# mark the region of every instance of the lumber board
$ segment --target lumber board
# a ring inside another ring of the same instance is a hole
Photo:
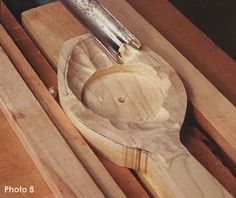
[[[19,24],[11,14],[5,5],[2,2],[2,16],[1,20],[4,25],[20,49],[21,49],[24,56],[28,59],[35,70],[41,79],[41,74],[45,74],[43,81],[46,87],[50,89],[51,85],[50,82],[55,82],[57,78],[56,74],[53,70],[49,69],[50,65],[48,63],[39,51],[37,47],[34,45],[32,41]],[[111,163],[106,160],[100,158],[103,164],[109,171],[109,172],[116,182],[121,188],[127,197],[136,197],[137,195],[141,197],[148,197],[148,194],[146,192],[128,169],[119,167],[117,164]],[[11,56],[15,56],[15,51],[11,52]],[[15,28],[19,31],[16,35],[15,33]],[[121,172],[123,174],[117,174],[117,172]],[[42,64],[46,64],[43,67]]]
[[[217,89],[235,105],[236,105],[236,91],[232,91],[236,86],[236,62],[230,57],[209,38],[202,32],[193,24],[182,14],[168,1],[164,0],[144,0],[140,1],[134,0],[127,0],[137,11],[171,43],[202,73],[211,82],[217,87]]]
[[[140,39],[143,44],[149,47],[156,52],[172,65],[181,77],[187,90],[188,97],[192,104],[194,109],[194,113],[199,123],[231,158],[236,162],[236,146],[234,143],[236,140],[236,127],[235,123],[236,115],[236,110],[233,104],[228,101],[198,70],[155,29],[125,1],[116,1],[100,0],[105,7],[117,18],[135,35]],[[53,41],[47,38],[49,33],[55,37],[55,29],[57,28],[61,29],[62,24],[65,29],[78,29],[76,36],[80,36],[81,25],[77,23],[70,26],[69,21],[73,20],[70,13],[64,9],[58,1],[44,6],[24,12],[22,16],[22,21],[24,26],[40,47],[43,53],[48,53],[48,48],[55,49],[51,55],[47,54],[48,58],[53,57],[60,52],[62,44],[68,37],[64,38],[62,33],[57,34],[61,39],[62,43],[56,45],[60,48],[52,48]],[[63,22],[62,19],[58,20],[58,15],[55,19],[53,25],[46,25],[46,19],[54,17],[50,14],[52,9],[56,9],[56,12],[71,18],[66,20],[67,24]],[[54,67],[58,63],[54,60]],[[47,45],[42,44],[47,40]],[[62,14],[66,12],[68,14]]]
[[[0,71],[0,107],[18,137],[24,146],[49,186],[56,197],[85,197],[92,196],[105,197],[99,189],[86,170],[76,157],[45,112],[32,94],[23,80],[17,72],[7,56],[0,47],[0,62],[1,66]]]
[[[22,13],[22,24],[25,29],[51,64],[54,69],[57,70],[58,57],[63,46],[64,42],[70,39],[87,33],[86,29],[85,29],[61,3],[57,1],[37,8],[26,11]],[[55,10],[59,13],[52,15],[50,10]],[[50,39],[47,38],[50,33]],[[52,23],[55,26],[51,27]]]
[[[5,198],[10,197],[11,194],[3,192],[6,185],[14,187],[23,186],[29,188],[30,186],[34,186],[36,192],[32,193],[28,192],[24,194],[14,194],[14,197],[19,198],[26,197],[24,196],[29,196],[33,198],[39,198],[44,197],[53,198],[54,196],[35,166],[29,156],[26,152],[18,139],[9,123],[2,112],[0,111],[0,154],[0,162],[1,166],[0,171],[0,197]]]

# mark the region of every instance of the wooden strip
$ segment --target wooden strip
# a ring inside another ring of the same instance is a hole
[[[52,68],[48,63],[45,58],[37,48],[36,46],[28,36],[27,34],[7,8],[3,2],[1,2],[0,10],[0,16],[1,14],[0,20],[2,24],[5,28],[6,30],[13,39],[16,44],[22,52],[24,54],[30,53],[32,57],[28,57],[27,59],[32,66],[35,71],[48,89],[52,89],[56,87],[57,85],[57,79],[56,79],[54,74],[55,72]]]
[[[35,71],[46,75],[44,83],[49,89],[50,85],[51,84],[47,83],[47,78],[57,79],[56,73],[52,70],[48,71],[47,68],[51,66],[46,62],[44,67],[41,67],[40,62],[41,59],[45,59],[40,52],[38,54],[38,50],[37,48],[29,37],[24,31],[23,29],[12,16],[8,10],[6,6],[3,5],[2,8],[3,17],[1,19],[4,25],[11,34],[15,41],[19,41],[20,42],[16,42],[18,46],[21,50],[25,48],[25,47],[29,49],[27,50],[23,50],[23,52],[25,56],[29,61],[30,59],[31,64],[34,64],[34,68],[36,67]],[[113,163],[108,162],[107,160],[101,159],[102,164],[105,166],[113,178],[120,187],[125,194],[129,197],[138,197],[136,196],[144,197],[148,197],[147,193],[145,191],[135,178],[131,172],[126,168],[122,168],[118,166]],[[19,29],[19,33],[17,34],[14,33],[14,29]],[[21,40],[27,40],[27,43],[21,42]],[[10,24],[11,26],[8,25]],[[23,38],[25,39],[20,39]]]
[[[13,130],[1,111],[0,112],[0,157],[0,162],[1,166],[0,171],[0,197],[8,197],[13,194],[4,192],[5,186],[9,186],[16,187],[21,186],[29,188],[33,186],[35,190],[33,194],[29,192],[22,194],[17,194],[17,197],[24,197],[26,196],[34,198],[43,198],[41,197],[53,198],[54,197],[52,193],[33,163],[17,138]]]
[[[164,0],[144,0],[140,1],[134,0],[127,0],[137,11],[171,43],[202,73],[206,76],[208,80],[212,82],[223,94],[225,96],[236,106],[236,91],[232,91],[236,88],[236,62],[230,57],[211,40],[202,32],[194,25],[182,14],[168,1]]]
[[[0,47],[0,107],[20,140],[29,154],[47,183],[56,197],[87,197],[93,196],[104,197],[102,193],[91,178],[82,165],[75,156],[60,134],[32,94],[2,49]]]
[[[60,51],[63,45],[64,41],[71,39],[71,38],[85,34],[86,32],[85,28],[73,17],[71,13],[67,11],[61,3],[55,2],[56,3],[51,3],[44,6],[38,7],[44,10],[38,9],[34,9],[30,10],[30,17],[24,17],[25,13],[22,14],[22,23],[24,27],[37,45],[51,64],[56,71],[57,69],[57,63]],[[52,10],[56,10],[59,6],[59,12],[52,12]],[[45,35],[48,35],[47,39],[45,39]]]
[[[236,162],[236,133],[235,135],[236,127],[235,123],[236,117],[236,109],[193,65],[185,58],[157,31],[149,24],[124,0],[118,1],[98,0],[135,35],[140,39],[143,44],[149,47],[159,54],[172,65],[181,77],[187,90],[189,100],[190,100],[194,108],[194,112],[197,119],[201,125],[231,158]],[[24,12],[22,16],[22,21],[27,30],[38,43],[44,53],[48,52],[48,48],[51,48],[53,43],[49,38],[49,34],[54,36],[59,36],[61,43],[56,45],[60,48],[53,47],[54,51],[51,55],[47,55],[49,58],[54,56],[59,53],[63,42],[65,41],[64,34],[59,31],[59,33],[55,35],[55,29],[61,29],[62,24],[65,29],[76,29],[81,27],[78,22],[74,24],[67,23],[72,20],[71,15],[64,13],[67,12],[58,1],[45,6]],[[64,18],[58,20],[58,16],[51,15],[53,9],[55,13],[60,13],[64,16],[70,17],[66,19],[66,26],[63,20]],[[50,25],[46,22],[48,18],[53,18],[54,17],[53,24]],[[47,45],[43,44],[47,41]],[[56,65],[56,60],[53,64]]]
[[[214,175],[217,180],[234,196],[232,197],[236,197],[236,179],[230,171],[224,166],[220,160],[216,158],[216,157],[200,138],[197,138],[197,136],[201,136],[202,133],[196,128],[189,128],[185,130],[189,133],[185,133],[184,136],[183,142],[184,144],[193,156],[205,167],[206,167],[209,172],[213,175]]]
[[[113,163],[105,159],[101,158],[100,159],[103,164],[107,169],[110,173],[114,179],[125,193],[126,193],[127,197],[131,197],[129,198],[135,197],[144,198],[149,197],[149,196],[146,191],[145,192],[143,188],[141,185],[137,180],[127,168],[116,165]],[[131,174],[132,176],[132,177],[130,176]]]

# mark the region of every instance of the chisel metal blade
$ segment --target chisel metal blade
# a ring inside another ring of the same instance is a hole
[[[95,37],[110,54],[118,63],[122,63],[122,59],[119,54],[119,49],[121,45],[125,43],[137,49],[141,48],[141,42],[130,32],[105,8],[95,0],[61,0],[72,12],[79,20]]]

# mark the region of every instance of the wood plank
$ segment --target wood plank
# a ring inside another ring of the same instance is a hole
[[[124,195],[117,185],[106,170],[102,165],[85,141],[65,115],[64,113],[54,99],[47,90],[36,74],[33,71],[29,64],[20,52],[16,47],[14,43],[6,33],[4,29],[1,26],[0,33],[0,44],[11,58],[11,59],[18,71],[22,76],[39,101],[42,106],[46,109],[48,114],[55,124],[60,131],[64,138],[71,143],[70,145],[78,158],[82,161],[83,164],[92,176],[99,186],[107,195],[112,196],[117,195],[122,196]]]
[[[83,166],[77,159],[56,128],[28,88],[23,80],[17,72],[7,56],[0,47],[0,62],[1,66],[0,71],[0,107],[11,125],[16,134],[22,143],[34,162],[55,196],[60,197],[68,196],[71,197],[84,197],[93,196],[104,197],[104,196],[87,172]]]
[[[202,32],[194,25],[182,14],[168,1],[164,0],[144,0],[140,1],[134,0],[126,0],[154,27],[171,43],[203,74],[206,78],[214,84],[221,93],[225,96],[236,106],[236,91],[232,91],[236,88],[236,62],[230,57],[220,48]]]
[[[77,36],[82,35],[86,32],[85,28],[81,25],[78,22],[72,15],[70,12],[66,11],[63,5],[60,2],[50,3],[42,7],[44,10],[38,9],[34,9],[30,10],[29,18],[24,16],[28,13],[22,13],[22,23],[24,27],[37,45],[51,64],[56,71],[57,69],[57,63],[60,51],[65,41]],[[59,12],[51,12],[52,9],[56,11],[59,6]],[[43,38],[50,32],[50,36],[47,37],[47,39]]]
[[[234,143],[236,140],[236,127],[235,123],[236,115],[236,109],[196,68],[185,58],[156,30],[149,24],[125,1],[116,1],[100,0],[107,9],[115,16],[135,35],[147,46],[159,54],[172,65],[179,74],[183,81],[187,90],[188,97],[193,106],[195,115],[200,124],[231,158],[236,162],[236,146]],[[70,17],[70,19],[66,19],[67,23],[66,24],[61,20],[57,22],[58,16],[55,19],[53,25],[46,25],[45,20],[54,16],[50,14],[52,9],[58,10],[54,12],[60,13],[67,12],[60,4],[59,2],[55,2],[23,13],[22,17],[23,23],[27,30],[31,34],[34,39],[39,41],[38,43],[41,47],[42,51],[46,52],[48,47],[52,47],[53,42],[49,39],[48,32],[55,38],[55,29],[63,27],[67,29],[81,29],[81,25],[78,23],[70,27],[68,21],[73,20],[69,14],[64,15]],[[52,54],[47,56],[50,58],[59,53],[62,44],[57,44],[58,48],[51,48],[54,49]],[[59,33],[57,36],[63,38],[63,34]],[[47,46],[42,44],[47,40]],[[56,61],[54,61],[54,65],[56,65]],[[65,40],[61,39],[62,43]]]
[[[58,2],[51,3],[22,13],[22,24],[23,26],[34,41],[48,60],[52,65],[55,70],[57,70],[58,57],[63,46],[64,42],[70,39],[84,34],[87,32],[85,29],[60,2],[56,1]],[[56,14],[52,14],[51,10],[55,10],[59,12]],[[50,32],[50,39],[48,39],[48,36],[46,37]],[[52,28],[52,24],[54,24]]]
[[[32,66],[35,71],[48,89],[53,90],[57,85],[57,80],[54,76],[55,71],[49,65],[45,58],[37,48],[35,44],[31,41],[26,32],[20,26],[20,25],[14,17],[10,12],[2,1],[0,3],[0,20],[2,24],[5,28],[6,30],[13,39],[16,44],[21,47],[19,49],[24,53],[30,53],[32,57],[28,57],[27,59]],[[35,58],[38,57],[40,58]]]
[[[26,58],[34,65],[33,67],[40,77],[40,74],[45,74],[45,78],[44,83],[50,89],[50,77],[52,82],[57,78],[56,73],[52,70],[46,68],[51,66],[45,61],[41,61],[46,58],[44,58],[32,41],[22,28],[10,13],[4,4],[2,4],[2,16],[1,20],[4,25],[8,31],[14,39],[16,43],[23,52]],[[127,169],[119,167],[119,166],[109,162],[106,160],[102,160],[103,165],[107,168],[109,172],[116,182],[121,188],[127,197],[149,197],[145,191],[135,178],[131,172]],[[19,32],[16,34],[15,32],[16,28]],[[14,51],[11,55],[15,55]],[[42,67],[42,64],[46,65]],[[122,174],[116,174],[120,172]]]
[[[0,170],[0,197],[5,198],[13,196],[17,198],[21,198],[27,196],[34,198],[38,198],[45,197],[52,198],[54,197],[52,193],[42,177],[33,163],[29,156],[24,149],[22,145],[15,134],[9,123],[1,111],[0,112],[0,157],[0,165],[1,163]],[[34,186],[35,192],[33,193],[20,193],[12,194],[3,192],[6,185],[14,187],[23,186],[29,188],[30,186]]]

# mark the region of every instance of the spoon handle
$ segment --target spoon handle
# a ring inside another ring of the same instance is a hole
[[[183,147],[183,154],[177,154],[167,161],[163,159],[163,157],[157,153],[151,156],[149,159],[147,172],[140,175],[154,190],[159,198],[222,198],[228,198],[233,197],[224,188],[204,167],[187,151]]]

